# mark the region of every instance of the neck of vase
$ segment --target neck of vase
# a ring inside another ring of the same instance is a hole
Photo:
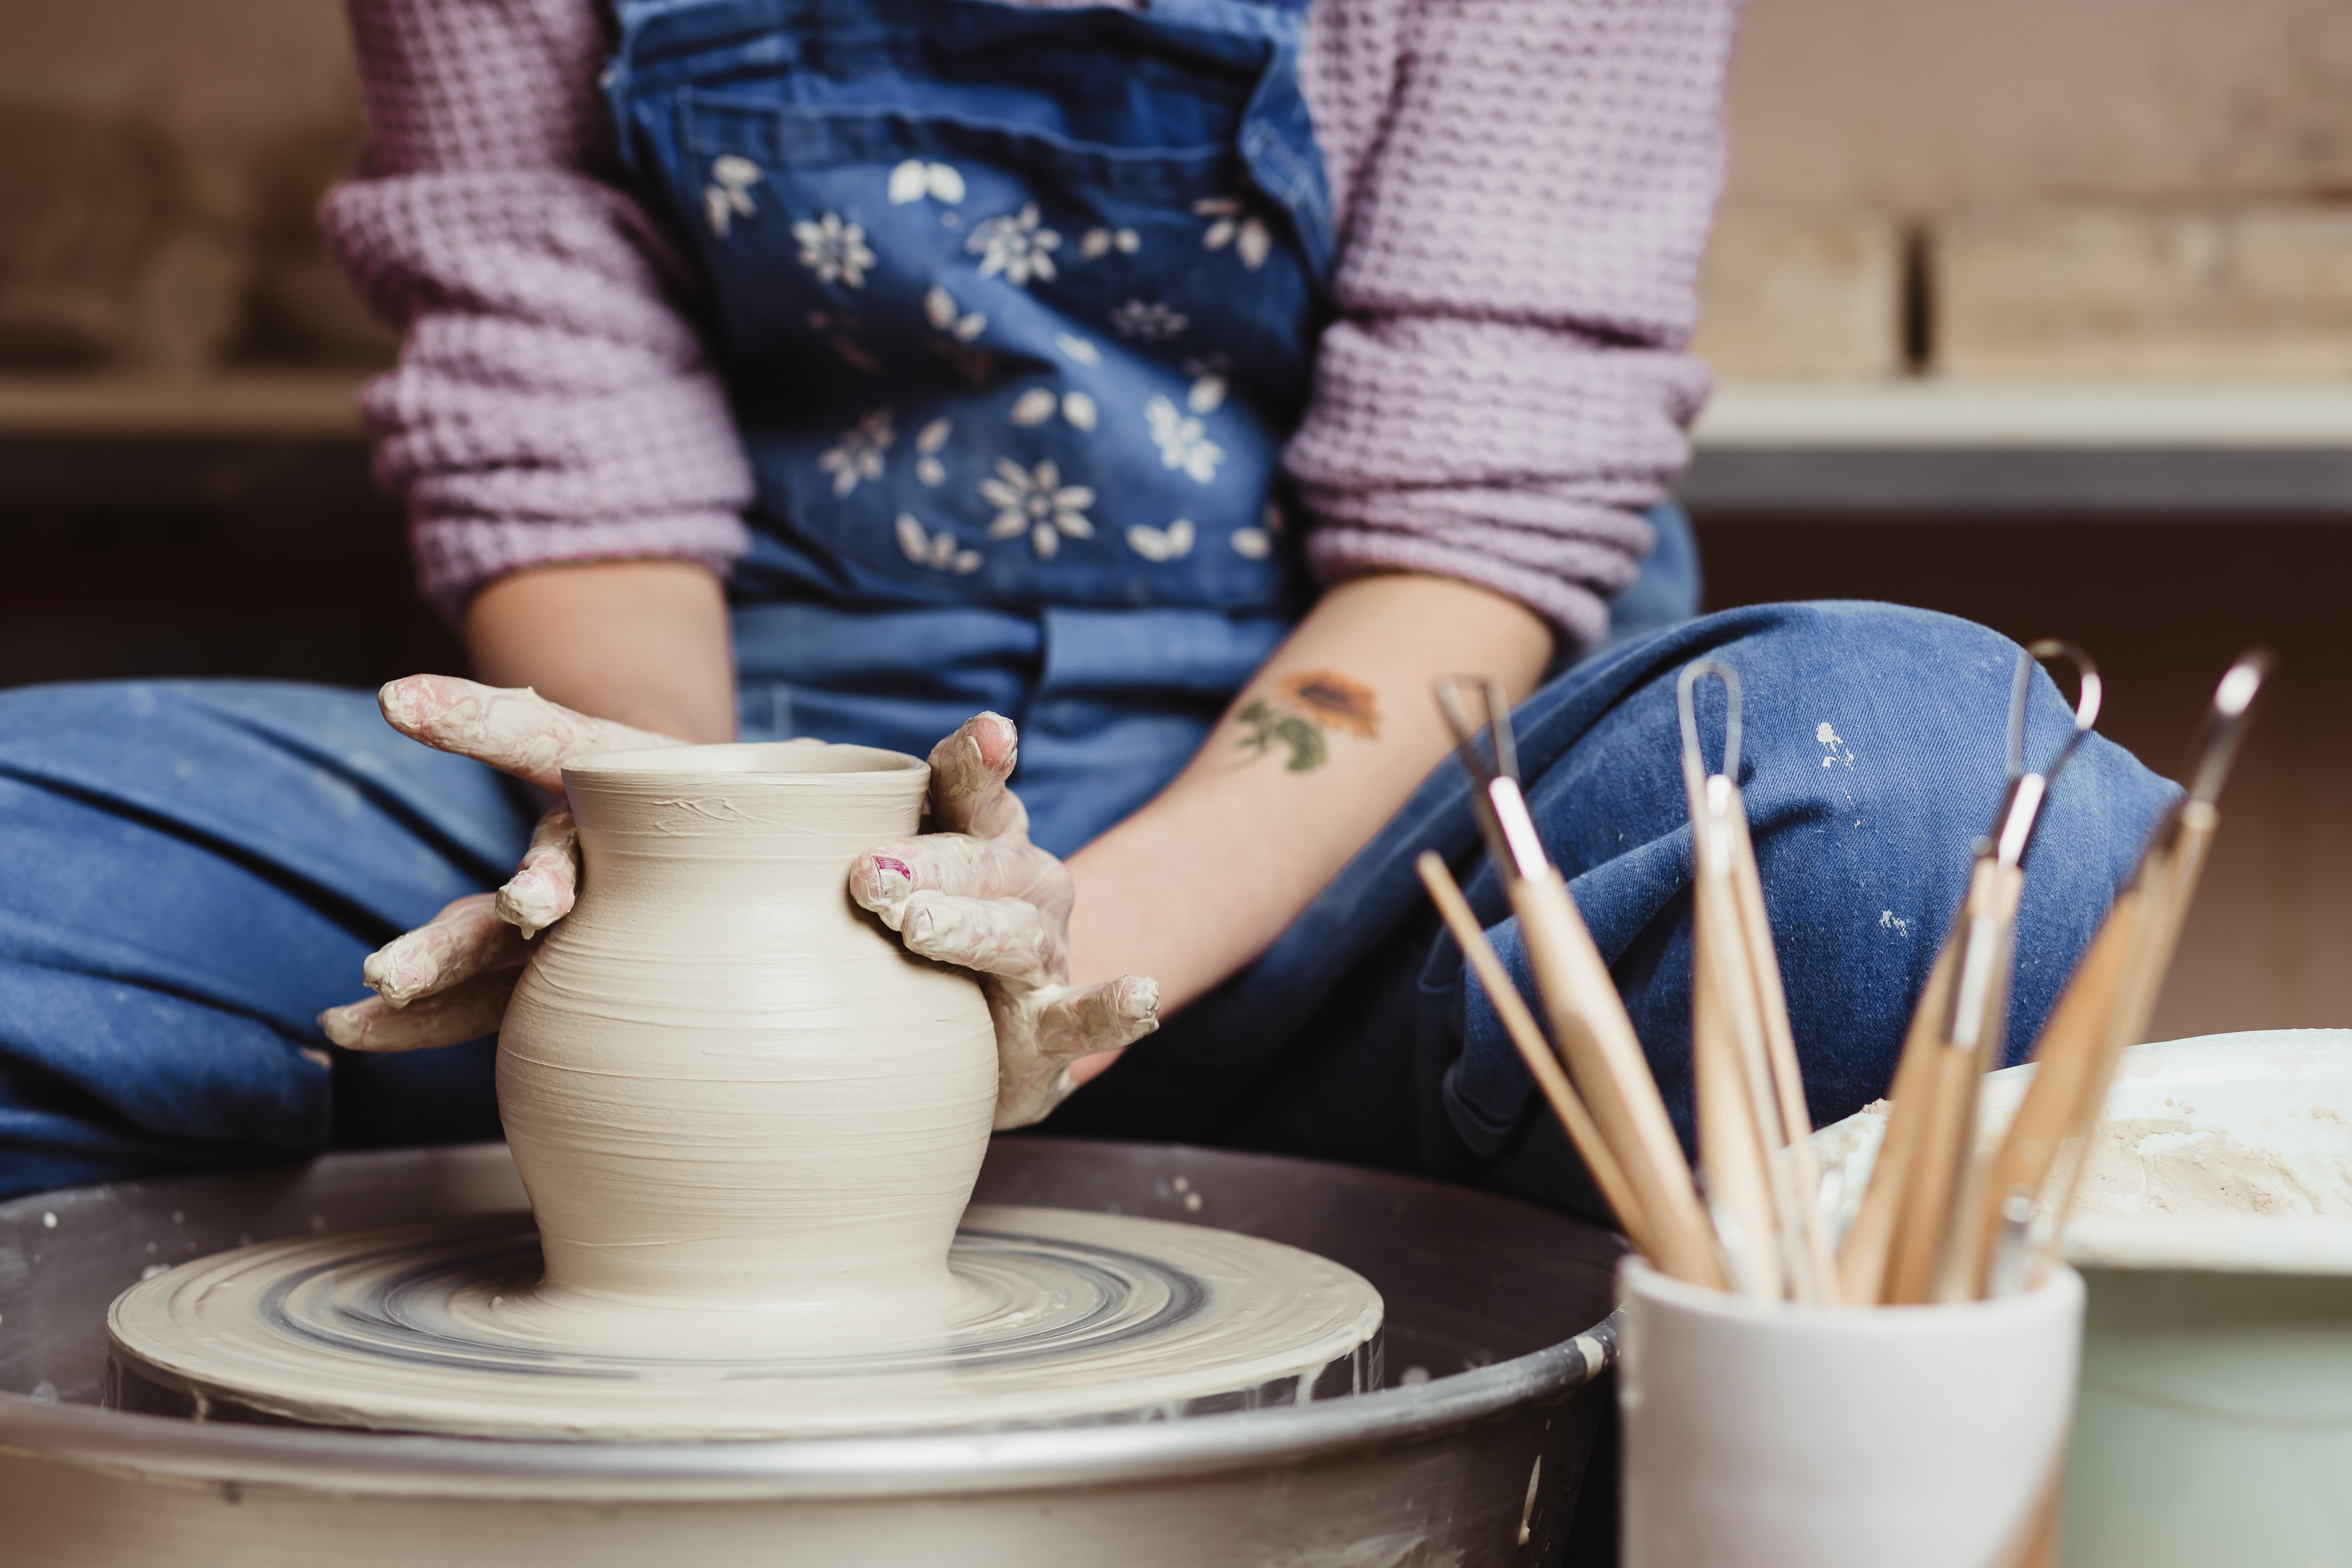
[[[929,770],[892,753],[789,742],[773,745],[700,747],[601,759],[565,773],[567,794],[576,817],[590,879],[603,889],[656,897],[737,880],[746,868],[759,867],[763,886],[801,888],[814,879],[838,879],[854,857],[879,843],[916,832]],[[851,752],[850,761],[894,757],[898,765],[858,771],[810,767]]]

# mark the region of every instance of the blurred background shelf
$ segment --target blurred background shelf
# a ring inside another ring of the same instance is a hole
[[[1723,381],[1694,432],[1695,458],[1677,492],[1687,506],[1720,519],[1792,513],[1880,518],[2070,514],[2135,520],[2208,518],[2219,513],[2352,521],[2352,383],[1947,381],[1922,378],[1870,382]]]
[[[354,398],[365,374],[338,369],[233,370],[187,377],[128,373],[0,373],[0,438],[51,437],[360,439],[363,432]]]
[[[2352,448],[2352,381],[2311,383],[2201,380],[2079,381],[1958,381],[1929,377],[1858,381],[1762,380],[1728,377],[1720,383],[1696,428],[1701,447],[1735,449],[1762,447],[1894,448],[2146,449],[2170,447],[2253,449]]]
[[[1878,517],[2077,513],[2144,520],[2239,514],[2352,521],[2352,383],[1946,381],[1926,377],[1869,381],[1724,380],[1694,430],[1695,459],[1678,492],[1688,506],[1723,519],[1783,512]],[[355,400],[365,373],[344,370],[238,370],[193,378],[128,374],[0,374],[0,443],[126,441],[144,446],[263,441],[355,445],[364,438]],[[20,486],[39,462],[20,449],[7,467]]]

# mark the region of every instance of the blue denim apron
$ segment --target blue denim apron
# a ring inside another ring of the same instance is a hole
[[[1189,758],[1230,696],[1280,642],[1306,597],[1278,459],[1309,389],[1333,245],[1328,187],[1297,75],[1302,14],[1293,0],[1158,0],[1147,10],[1034,10],[973,0],[623,0],[621,45],[606,81],[626,163],[707,281],[709,326],[755,476],[754,547],[731,581],[745,734],[811,734],[922,752],[983,706],[1014,716],[1024,732],[1021,785],[1045,842],[1071,848],[1138,806]]]

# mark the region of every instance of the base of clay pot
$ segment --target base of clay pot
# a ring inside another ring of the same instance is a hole
[[[950,1259],[954,1298],[940,1310],[848,1321],[818,1310],[666,1311],[540,1291],[537,1237],[524,1214],[265,1244],[197,1260],[131,1288],[109,1311],[109,1404],[214,1419],[503,1436],[771,1437],[1150,1420],[1334,1397],[1381,1387],[1381,1300],[1356,1273],[1294,1247],[1195,1226],[1056,1209],[983,1206],[969,1210]]]

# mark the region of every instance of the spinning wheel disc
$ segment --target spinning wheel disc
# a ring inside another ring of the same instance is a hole
[[[809,1321],[791,1312],[662,1310],[540,1292],[537,1237],[528,1213],[268,1243],[196,1260],[125,1290],[108,1313],[110,1403],[213,1418],[501,1436],[760,1437],[1149,1420],[1332,1397],[1380,1387],[1380,1296],[1353,1271],[1290,1247],[1210,1228],[1069,1210],[978,1205],[968,1211],[948,1262],[957,1286],[952,1305],[921,1332],[811,1349]]]

